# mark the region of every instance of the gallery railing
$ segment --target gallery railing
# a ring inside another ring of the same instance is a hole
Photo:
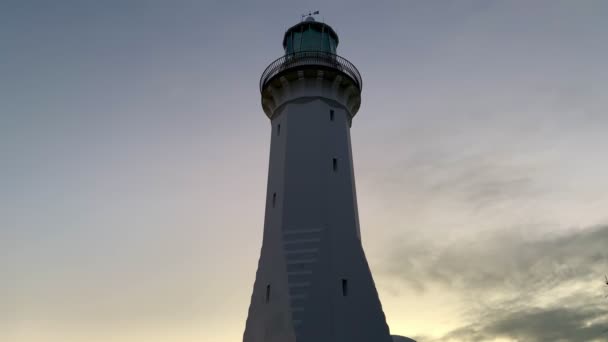
[[[362,78],[356,67],[346,59],[337,55],[320,51],[302,51],[285,55],[272,62],[264,71],[260,79],[260,91],[262,91],[267,82],[271,80],[276,75],[288,69],[304,66],[316,66],[314,65],[329,67],[340,70],[354,81],[361,91],[362,89]]]

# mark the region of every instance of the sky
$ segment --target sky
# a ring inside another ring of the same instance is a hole
[[[282,55],[282,34],[306,12],[320,9],[319,19],[331,25],[341,38],[338,53],[353,62],[364,77],[362,104],[351,129],[362,240],[392,334],[414,337],[420,342],[475,341],[608,341],[608,291],[601,282],[608,271],[608,72],[607,22],[608,2],[602,0],[310,1],[206,1],[202,0],[0,1],[0,340],[10,342],[241,341],[261,245],[271,125],[261,109],[258,78],[269,63]]]

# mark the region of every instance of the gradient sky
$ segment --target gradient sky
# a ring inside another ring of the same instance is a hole
[[[422,341],[608,341],[608,300],[601,280],[608,271],[608,62],[608,2],[603,0],[317,1],[54,1],[2,0],[0,12],[0,340],[10,342],[241,341],[261,245],[271,127],[260,106],[258,79],[265,66],[282,55],[282,34],[307,11],[314,10],[341,35],[338,53],[353,62],[364,76],[363,104],[351,127],[363,243],[392,333],[415,337]]]

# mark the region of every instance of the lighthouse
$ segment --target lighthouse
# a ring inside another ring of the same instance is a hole
[[[361,75],[353,64],[336,53],[339,39],[332,27],[309,17],[285,31],[283,41],[284,55],[270,64],[262,74],[260,81],[261,105],[271,124],[271,141],[263,240],[243,341],[248,342],[388,342],[392,341],[374,282],[362,246],[357,207],[350,132],[352,122],[360,107],[363,83]]]

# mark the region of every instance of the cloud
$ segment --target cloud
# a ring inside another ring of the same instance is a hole
[[[608,260],[608,226],[574,231],[566,233],[533,237],[534,227],[524,227],[506,232],[482,233],[469,240],[459,240],[443,247],[440,242],[427,242],[413,241],[393,246],[383,270],[387,274],[402,280],[418,289],[424,289],[424,284],[435,283],[458,289],[475,289],[479,291],[517,291],[538,292],[548,288],[553,288],[565,282],[600,280]]]
[[[434,341],[487,341],[499,338],[507,338],[513,340],[531,342],[560,341],[608,341],[608,312],[596,306],[588,307],[581,306],[576,308],[564,307],[542,308],[528,308],[520,310],[508,310],[487,316],[482,321],[459,328],[447,334],[443,337]]]
[[[431,286],[440,288],[457,296],[463,301],[465,324],[438,339],[418,337],[418,341],[491,341],[499,338],[520,341],[608,341],[608,304],[602,282],[604,275],[608,270],[608,225],[580,230],[573,230],[562,234],[536,235],[523,228],[504,232],[485,233],[468,240],[458,240],[448,243],[415,241],[395,245],[382,269],[385,274],[407,287],[424,292]]]
[[[451,160],[433,173],[435,177],[431,180],[430,189],[433,193],[444,193],[452,192],[460,194],[460,198],[479,208],[486,205],[523,198],[529,198],[540,192],[536,187],[538,186],[532,177],[533,171],[530,166],[518,165],[507,157],[499,158],[491,158],[485,154],[475,156],[461,156],[460,159]]]
[[[540,153],[527,152],[527,156],[518,152],[513,143],[509,143],[507,147],[490,144],[481,146],[462,139],[448,139],[453,146],[443,146],[446,142],[437,143],[427,142],[417,147],[417,151],[395,151],[400,157],[394,160],[378,161],[384,163],[388,166],[381,170],[375,170],[373,189],[388,206],[397,205],[395,211],[402,211],[402,203],[425,203],[425,207],[432,206],[454,211],[455,215],[500,214],[512,213],[509,220],[521,220],[515,211],[526,211],[540,203],[546,204],[546,199],[554,195],[557,187],[553,183],[553,179],[546,175],[552,164],[550,156]],[[528,215],[537,221],[540,213],[536,212],[536,216]]]

